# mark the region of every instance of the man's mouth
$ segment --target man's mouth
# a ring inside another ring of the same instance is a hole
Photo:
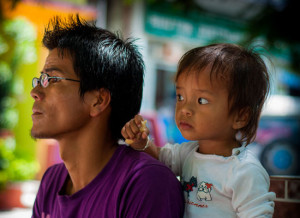
[[[32,111],[32,113],[33,111],[32,116],[38,115],[41,115],[42,113],[39,109],[33,108]]]

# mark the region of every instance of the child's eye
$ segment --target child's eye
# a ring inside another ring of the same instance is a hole
[[[207,100],[203,98],[199,98],[198,101],[199,104],[208,104],[208,100]]]
[[[177,101],[183,101],[184,100],[183,96],[182,96],[179,94],[177,94]]]

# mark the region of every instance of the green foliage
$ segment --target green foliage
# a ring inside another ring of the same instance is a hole
[[[6,183],[9,181],[21,181],[29,179],[34,177],[39,167],[39,166],[35,160],[30,161],[26,160],[21,157],[18,157],[15,153],[15,141],[14,137],[11,136],[3,138],[0,138],[0,189],[5,187]]]
[[[19,113],[17,107],[19,99],[21,99],[24,92],[23,78],[18,77],[17,73],[20,68],[37,60],[36,47],[35,49],[36,32],[31,24],[26,20],[22,18],[16,18],[14,19],[0,20],[0,188],[3,188],[8,181],[18,181],[35,178],[34,177],[38,169],[37,162],[31,158],[24,152],[22,153],[17,151],[16,146],[16,141],[14,135],[4,136],[1,134],[4,132],[13,132],[14,127],[18,124],[19,118]]]
[[[17,70],[24,64],[28,64],[34,62],[37,58],[34,43],[36,39],[36,35],[35,31],[33,27],[29,22],[21,18],[17,18],[12,20],[3,20],[0,24],[0,129],[11,129],[17,124],[18,120],[18,113],[14,108],[16,104],[16,100],[23,92],[23,80],[15,76]]]

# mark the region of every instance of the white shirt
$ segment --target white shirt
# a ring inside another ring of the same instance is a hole
[[[252,153],[251,151],[243,147],[233,149],[232,156],[228,157],[213,155],[205,155],[197,152],[198,142],[188,142],[180,144],[167,144],[161,149],[159,159],[169,167],[176,175],[181,177],[181,182],[183,186],[185,199],[185,217],[206,217],[215,218],[220,217],[224,218],[231,217],[272,217],[274,212],[274,205],[275,193],[269,191],[270,180],[268,174],[259,161]]]

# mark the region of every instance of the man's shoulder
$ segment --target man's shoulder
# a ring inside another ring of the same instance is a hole
[[[131,164],[136,164],[140,166],[152,166],[165,167],[165,165],[161,163],[161,162],[144,152],[134,150],[129,146],[124,146],[123,151],[123,157],[124,161],[127,161],[133,163]]]
[[[139,216],[146,217],[177,217],[182,216],[183,208],[183,194],[180,182],[179,181],[170,169],[160,162],[143,152],[133,150],[131,147],[121,145],[119,152],[118,159],[114,161],[114,165],[113,170],[114,174],[118,175],[119,193],[118,195],[122,202],[117,204],[123,206],[130,215],[136,217],[136,212],[141,210],[137,208],[143,208]],[[165,203],[167,202],[174,202],[171,204]],[[152,204],[152,208],[148,206]],[[152,209],[156,207],[156,211]],[[115,175],[113,179],[115,182]]]
[[[64,171],[66,170],[65,166],[63,162],[59,163],[53,165],[49,167],[48,168],[45,173],[52,173]]]
[[[64,177],[62,176],[67,174],[67,171],[65,167],[64,163],[58,163],[56,164],[55,164],[49,167],[45,172],[43,176],[42,180],[51,180],[59,178],[58,179]]]
[[[154,175],[157,176],[161,175],[164,179],[171,179],[171,180],[175,178],[177,180],[175,175],[167,166],[156,159],[147,154],[143,152],[137,151],[128,146],[127,146],[123,148],[122,162],[117,163],[124,166],[124,164],[126,165],[124,170],[128,172],[127,176],[131,174],[131,176],[135,175],[134,177],[137,175],[150,176],[150,177]]]
[[[169,184],[169,187],[175,188],[177,190],[181,190],[181,186],[179,181],[176,177],[174,173],[164,164],[144,152],[137,151],[128,146],[123,148],[122,161],[118,162],[119,167],[120,166],[119,170],[122,171],[119,175],[124,174],[127,180],[133,182],[133,184],[137,183],[142,184],[147,184],[149,189],[154,189],[163,184]]]

